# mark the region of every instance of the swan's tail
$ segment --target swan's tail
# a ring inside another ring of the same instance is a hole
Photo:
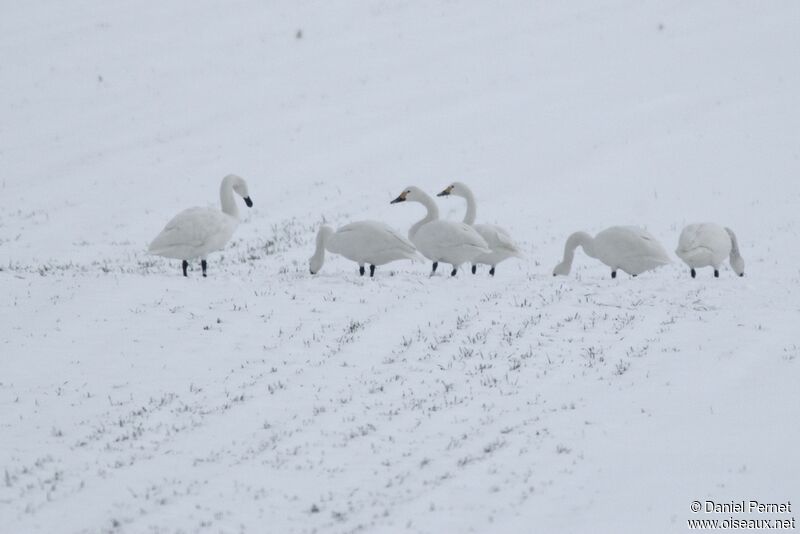
[[[675,250],[675,254],[682,260],[688,264],[697,263],[702,263],[711,254],[711,250],[706,247],[695,247],[690,249],[680,248]]]
[[[744,261],[740,253],[737,237],[731,228],[725,227],[725,229],[731,240],[731,250],[729,258],[730,264],[734,271],[740,276],[744,276]]]

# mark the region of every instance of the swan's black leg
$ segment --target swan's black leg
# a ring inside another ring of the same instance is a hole
[[[495,266],[492,266],[492,267],[489,272],[490,275],[493,276],[495,275]]]
[[[374,277],[374,275],[376,267],[374,264],[371,264],[370,267],[370,277]]]
[[[451,276],[455,276],[457,273],[457,267],[453,267],[453,268],[451,272]]]
[[[476,267],[477,267],[474,263],[471,268],[471,271],[473,275],[476,274]]]
[[[182,267],[183,275],[184,277],[188,277],[187,270],[189,265],[187,260],[183,260],[182,263]]]
[[[204,258],[202,261],[201,259],[202,276],[205,277],[207,276],[207,262]]]
[[[718,269],[715,269],[714,272],[714,276],[715,278],[719,278],[719,273]]]
[[[690,273],[692,278],[695,278],[696,276],[696,272],[694,268],[691,268]]]
[[[615,270],[614,269],[611,273],[612,280],[613,279],[615,279],[617,275],[617,271]]]
[[[637,277],[638,275],[637,274],[633,274],[632,277]]]
[[[363,276],[365,273],[365,268],[362,264],[361,266],[360,264],[359,269],[360,276]]]
[[[438,265],[438,261],[434,261],[432,267],[432,274],[436,272]]]

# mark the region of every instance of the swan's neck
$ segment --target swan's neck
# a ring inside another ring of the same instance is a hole
[[[725,228],[725,229],[729,236],[731,240],[731,248],[730,257],[732,260],[737,258],[741,258],[741,254],[739,248],[737,239],[734,232],[730,228]]]
[[[594,258],[596,255],[594,248],[594,240],[590,235],[585,232],[574,232],[567,240],[564,249],[564,255],[562,263],[566,266],[569,271],[574,257],[575,249],[579,246],[581,246],[587,255]]]
[[[439,210],[435,201],[429,196],[426,195],[417,201],[422,204],[427,210],[426,216],[411,227],[409,231],[409,239],[413,239],[413,237],[422,226],[432,221],[439,219]]]
[[[567,256],[569,256],[571,262],[575,250],[578,246],[582,247],[587,256],[594,258],[596,257],[596,253],[594,245],[594,240],[587,232],[576,232],[570,235],[565,245],[564,255],[566,260]]]
[[[316,239],[316,247],[314,255],[312,257],[313,261],[318,262],[320,268],[324,262],[326,245],[330,234],[326,226],[322,226],[318,232]]]
[[[465,190],[463,196],[466,200],[467,204],[467,208],[463,222],[469,225],[473,225],[476,219],[476,212],[477,210],[475,198],[471,190],[465,187]]]
[[[239,218],[239,212],[233,194],[233,181],[226,177],[223,181],[220,187],[220,199],[222,211],[227,214],[237,219]]]
[[[729,259],[731,266],[737,274],[742,275],[744,271],[744,262],[739,249],[738,241],[735,234],[731,229],[726,227],[725,229],[729,236],[731,241],[731,249]]]

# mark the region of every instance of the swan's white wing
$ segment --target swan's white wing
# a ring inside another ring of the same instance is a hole
[[[666,251],[656,238],[647,231],[637,227],[627,226],[629,227],[612,227],[597,234],[595,238],[595,251],[599,259],[608,265],[621,267],[634,274],[648,270],[656,266],[670,263],[671,261]]]
[[[423,259],[413,244],[405,237],[396,230],[382,223],[378,223],[382,226],[381,230],[385,236],[387,248],[397,251],[409,259],[419,260]]]
[[[361,221],[348,224],[339,229],[338,232],[348,232],[352,231],[359,232],[363,232],[365,238],[383,247],[394,248],[415,253],[416,249],[410,241],[396,230],[384,223],[377,221]]]
[[[474,225],[475,230],[482,236],[487,243],[490,249],[494,252],[505,252],[512,255],[521,256],[521,251],[506,230],[498,226],[485,224]]]
[[[387,225],[376,221],[359,221],[341,227],[331,238],[329,242],[329,249],[357,262],[369,262],[379,264],[398,259],[419,259],[415,246],[396,231]]]
[[[425,226],[431,238],[435,240],[441,247],[445,248],[465,246],[469,246],[482,249],[486,252],[490,252],[488,245],[484,239],[470,226],[466,224],[449,221],[435,221]]]
[[[236,226],[235,219],[214,208],[206,208],[198,207],[184,210],[170,220],[162,231],[149,246],[149,252],[154,254],[177,259],[189,259],[202,256],[214,250],[218,250],[227,242]]]
[[[652,261],[659,263],[666,264],[671,263],[671,260],[665,249],[659,241],[651,234],[645,230],[639,228],[639,238],[643,243]]]
[[[425,256],[436,261],[446,261],[456,265],[473,259],[482,254],[486,254],[491,252],[486,242],[471,226],[453,221],[438,220],[422,225],[414,238],[414,242]]]

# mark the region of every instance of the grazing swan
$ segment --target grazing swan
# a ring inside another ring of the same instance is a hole
[[[666,252],[659,242],[648,232],[638,227],[626,226],[614,226],[600,232],[593,238],[585,232],[576,232],[569,236],[565,245],[563,261],[554,268],[553,275],[565,275],[569,274],[574,256],[574,251],[578,246],[582,246],[585,253],[589,256],[597,259],[612,268],[611,277],[615,279],[618,269],[634,276],[646,271],[651,270],[671,262]]]
[[[207,254],[222,249],[232,236],[239,222],[239,214],[233,195],[233,191],[242,197],[249,208],[253,205],[249,196],[247,184],[241,177],[230,174],[222,180],[220,191],[221,210],[209,207],[197,207],[186,209],[170,220],[160,234],[153,240],[148,249],[149,253],[163,257],[182,260],[183,275],[187,277],[188,260],[201,258],[202,275],[206,278],[207,264]]]
[[[348,259],[358,263],[360,275],[365,275],[365,264],[370,264],[370,277],[374,276],[376,266],[403,259],[417,260],[421,258],[413,244],[395,230],[384,223],[373,221],[361,221],[348,224],[335,231],[331,226],[323,225],[319,229],[316,240],[316,250],[314,254],[309,260],[309,267],[312,275],[318,273],[322,268],[325,258],[325,250],[341,255]]]
[[[695,269],[713,265],[715,277],[719,277],[719,267],[727,256],[734,272],[740,276],[744,276],[744,261],[740,254],[737,238],[731,229],[712,223],[700,223],[686,226],[680,234],[679,243],[676,253],[690,268],[692,279],[697,275]]]
[[[424,256],[433,261],[432,275],[436,270],[440,261],[452,264],[451,276],[455,276],[459,266],[463,263],[472,261],[479,256],[491,252],[485,240],[469,225],[461,223],[439,219],[439,211],[434,199],[417,187],[409,186],[398,197],[391,201],[392,204],[407,201],[418,202],[427,208],[427,215],[411,227],[408,234],[410,240]]]
[[[476,264],[483,264],[491,266],[489,273],[494,276],[497,264],[511,257],[522,257],[522,253],[506,230],[496,225],[482,224],[475,224],[476,212],[476,202],[472,191],[464,184],[460,182],[454,182],[436,196],[444,196],[454,195],[466,199],[467,209],[463,222],[473,227],[484,238],[492,252],[479,256],[472,261],[472,273],[476,274]]]

